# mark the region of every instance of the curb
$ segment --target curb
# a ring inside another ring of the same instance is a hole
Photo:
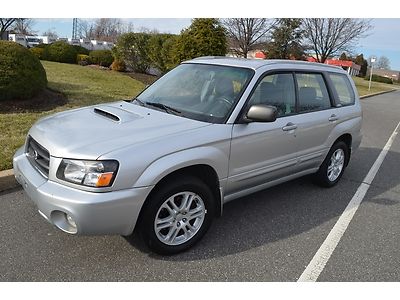
[[[394,89],[386,91],[385,91],[369,94],[358,97],[361,99],[363,99],[379,95],[388,93],[400,90],[400,89]]]
[[[13,169],[9,169],[9,170],[0,171],[0,192],[17,187],[19,185],[16,180],[14,174]]]

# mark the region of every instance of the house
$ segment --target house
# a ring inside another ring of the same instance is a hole
[[[341,67],[348,72],[349,75],[353,76],[357,76],[359,73],[361,69],[361,66],[357,64],[356,65],[353,61],[336,59],[337,58],[333,58],[331,59],[327,59],[325,62],[325,64],[327,64]],[[307,58],[307,61],[312,62],[317,62],[317,60],[316,58],[311,56]]]

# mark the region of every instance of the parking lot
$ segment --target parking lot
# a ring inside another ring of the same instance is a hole
[[[224,207],[224,215],[216,220],[202,241],[194,248],[182,254],[169,257],[161,257],[148,252],[138,240],[114,236],[85,237],[68,235],[54,228],[39,215],[35,207],[19,188],[0,194],[0,281],[297,281],[304,271],[350,201],[383,148],[400,120],[400,90],[361,100],[364,114],[363,130],[363,140],[359,150],[353,154],[351,161],[340,183],[332,189],[325,189],[314,185],[308,177],[295,180],[229,203]],[[320,275],[317,281],[400,281],[400,137],[397,136],[354,217]]]

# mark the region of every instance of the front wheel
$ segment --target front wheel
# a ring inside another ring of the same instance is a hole
[[[315,175],[316,183],[324,187],[331,187],[335,185],[340,179],[344,172],[347,163],[349,159],[349,150],[347,145],[344,142],[340,141],[333,145],[324,161],[321,165],[318,171]]]
[[[183,177],[164,184],[153,193],[147,201],[149,201],[145,208],[144,208],[140,231],[146,245],[155,252],[161,254],[175,254],[183,251],[191,247],[200,240],[210,226],[214,215],[214,201],[212,192],[206,184],[194,177]]]

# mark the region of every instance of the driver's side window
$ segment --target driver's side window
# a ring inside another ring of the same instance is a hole
[[[249,101],[249,105],[260,104],[264,104],[276,107],[278,112],[278,117],[290,115],[296,112],[295,102],[296,104],[295,95],[295,88],[293,76],[291,73],[280,73],[265,76],[259,83]]]

